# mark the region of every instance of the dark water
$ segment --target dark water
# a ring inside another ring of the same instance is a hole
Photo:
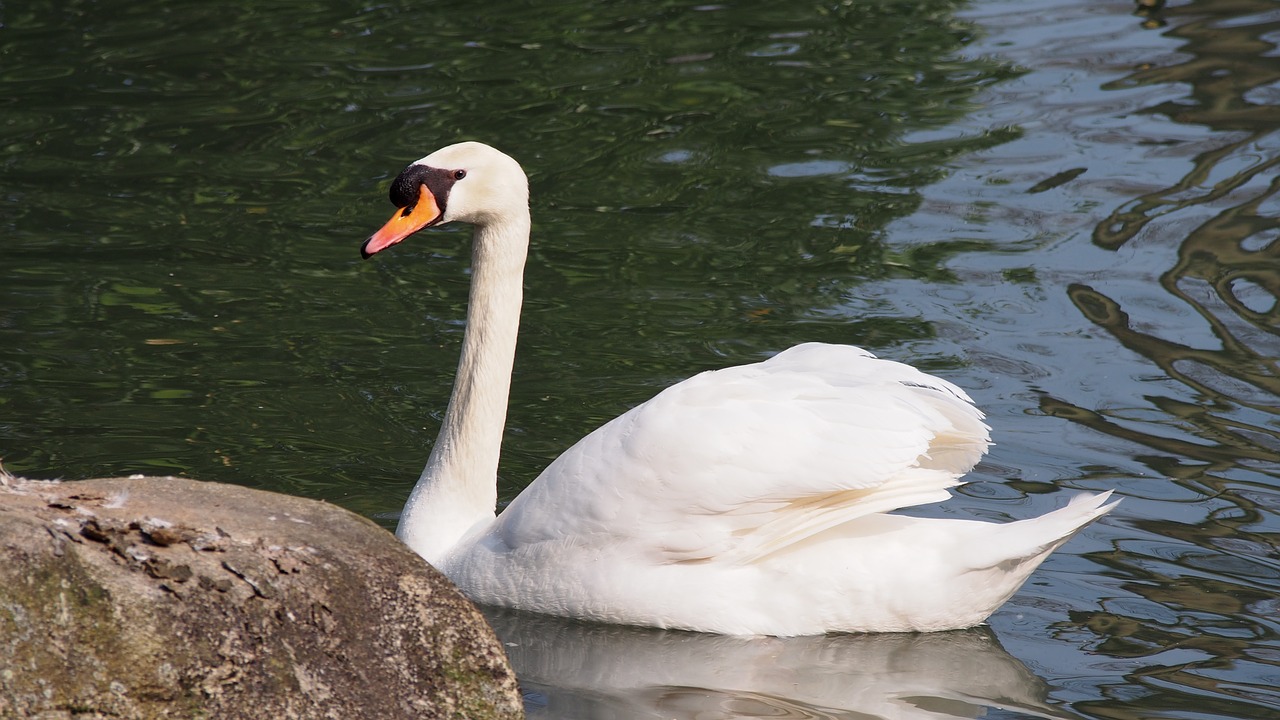
[[[1280,515],[1280,200],[1280,6],[1257,0],[1180,3],[1143,17],[1128,2],[731,4],[170,2],[158,5],[110,1],[0,3],[0,453],[8,470],[37,478],[174,473],[329,499],[389,524],[426,458],[452,379],[467,283],[466,232],[438,232],[361,263],[357,245],[390,214],[384,186],[404,164],[456,139],[482,139],[520,158],[531,176],[536,227],[501,487],[508,498],[577,437],[668,383],[703,369],[752,360],[805,339],[855,343],[939,373],[966,387],[989,414],[998,446],[953,501],[921,513],[1006,520],[1056,508],[1076,489],[1115,489],[1127,501],[1056,555],[983,631],[916,638],[747,642],[496,618],[529,691],[531,713],[547,717],[921,717],[1270,718],[1279,713]]]

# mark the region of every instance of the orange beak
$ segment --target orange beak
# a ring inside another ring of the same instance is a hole
[[[419,201],[415,204],[401,209],[386,222],[382,228],[368,238],[361,247],[362,258],[367,259],[376,253],[400,242],[417,232],[440,221],[442,214],[432,193],[425,184],[420,187]]]

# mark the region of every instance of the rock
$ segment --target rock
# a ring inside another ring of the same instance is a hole
[[[501,647],[477,610],[440,574],[376,524],[330,504],[240,487],[175,478],[122,478],[64,482],[22,481],[0,472],[0,717],[87,718],[517,718],[523,715],[515,679]]]

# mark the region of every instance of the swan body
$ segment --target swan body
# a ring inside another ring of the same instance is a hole
[[[977,626],[1010,597],[1044,558],[1083,526],[1114,508],[1107,493],[1078,496],[1063,508],[1035,518],[1005,524],[889,515],[891,510],[944,500],[990,445],[987,425],[964,391],[949,382],[854,347],[813,343],[798,345],[759,363],[706,372],[676,384],[586,436],[559,457],[496,518],[496,475],[514,356],[530,224],[526,175],[513,159],[486,145],[471,142],[448,146],[410,165],[391,186],[396,215],[361,247],[366,258],[427,227],[457,220],[475,225],[468,318],[455,385],[439,438],[401,516],[397,534],[476,602],[586,620],[742,635],[807,635],[831,632],[934,631]]]

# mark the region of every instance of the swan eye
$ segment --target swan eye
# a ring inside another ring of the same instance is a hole
[[[466,175],[466,171],[460,169],[453,172],[453,177],[455,181],[463,179]]]

